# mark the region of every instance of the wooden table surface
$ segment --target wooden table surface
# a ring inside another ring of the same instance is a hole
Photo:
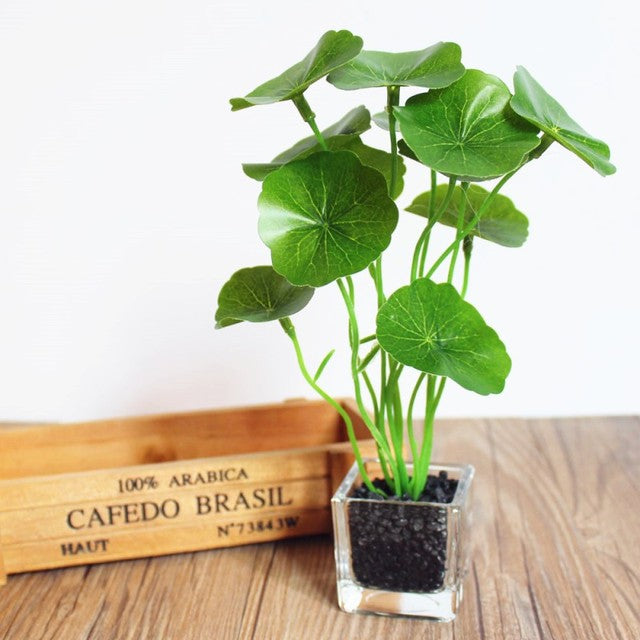
[[[454,623],[441,624],[424,621],[344,614],[336,605],[332,543],[326,536],[191,554],[13,576],[0,592],[0,638],[8,640],[160,639],[165,640],[354,640],[479,639],[636,640],[640,638],[640,417],[619,418],[450,420],[438,423],[436,454],[437,461],[470,462],[476,466],[475,499],[477,507],[474,554],[460,614]]]

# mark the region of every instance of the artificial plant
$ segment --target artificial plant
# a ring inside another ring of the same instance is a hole
[[[312,51],[300,62],[243,97],[231,99],[232,110],[290,100],[314,133],[266,163],[244,165],[245,174],[263,183],[258,202],[260,238],[271,251],[272,264],[237,271],[220,291],[216,319],[218,329],[243,321],[258,322],[277,320],[292,342],[303,378],[343,417],[362,477],[369,490],[383,494],[366,475],[349,414],[320,384],[320,376],[334,352],[330,351],[313,373],[308,369],[291,315],[308,305],[315,288],[335,283],[347,312],[350,365],[358,408],[375,442],[389,491],[418,500],[427,482],[432,447],[434,419],[447,379],[479,394],[501,393],[511,366],[505,345],[466,298],[473,245],[477,238],[513,248],[524,244],[529,221],[501,191],[506,182],[557,141],[603,175],[614,173],[607,145],[586,133],[522,66],[516,69],[513,94],[498,77],[463,67],[459,45],[441,42],[420,51],[397,53],[362,51],[362,40],[347,31],[325,33]],[[431,189],[417,196],[406,210],[426,219],[408,263],[408,284],[388,295],[383,284],[383,257],[399,218],[395,199],[402,193],[405,164],[402,156],[421,165]],[[389,151],[366,146],[361,137],[370,127],[372,118],[364,106],[352,110],[336,123],[321,132],[304,91],[323,77],[340,90],[374,89],[386,95],[386,110],[372,119],[389,133]],[[368,269],[378,302],[374,333],[362,336],[356,307],[356,293],[352,275]],[[430,237],[435,231],[454,234],[449,246],[434,258],[429,255]],[[407,407],[403,407],[399,381],[409,367],[418,372]],[[425,396],[425,423],[421,439],[414,431],[413,409],[421,391]],[[419,88],[401,107],[403,87]],[[411,455],[410,468],[405,457],[405,433]],[[489,180],[497,181],[487,189],[477,183]],[[462,276],[455,282],[461,264]]]

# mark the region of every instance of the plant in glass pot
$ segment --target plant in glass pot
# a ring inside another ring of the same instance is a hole
[[[243,97],[230,100],[233,110],[286,101],[292,102],[314,133],[265,163],[244,165],[245,174],[263,183],[258,202],[258,233],[271,252],[272,265],[241,269],[221,288],[216,315],[218,329],[241,322],[277,321],[292,342],[301,373],[310,386],[339,412],[347,427],[356,462],[332,500],[336,546],[339,605],[345,610],[421,616],[450,621],[457,614],[467,562],[470,491],[474,470],[468,465],[434,464],[431,459],[435,414],[448,379],[477,394],[501,393],[511,366],[504,344],[474,306],[465,300],[474,241],[480,239],[508,247],[521,247],[527,236],[528,220],[501,191],[506,182],[540,156],[555,140],[604,176],[614,172],[607,145],[586,133],[522,66],[514,75],[514,94],[499,78],[462,66],[460,46],[441,42],[420,51],[400,53],[362,51],[362,40],[346,30],[324,34],[311,52],[300,62]],[[319,381],[333,350],[310,372],[291,316],[309,304],[315,288],[334,284],[347,313],[350,369],[357,406],[377,446],[378,460],[362,459],[349,416]],[[407,265],[408,284],[389,294],[383,284],[383,257],[398,221],[397,198],[401,195],[406,168],[402,155],[424,171],[431,189],[417,196],[406,210],[426,220]],[[356,108],[321,132],[304,90],[325,76],[333,86],[345,90],[373,88],[386,94],[386,112],[371,117],[365,107]],[[375,319],[358,317],[354,274],[367,271],[378,307]],[[373,148],[361,140],[372,121],[388,131],[389,151]],[[434,258],[429,253],[431,235],[437,232],[452,234],[451,243]],[[413,371],[412,388],[406,407],[401,397],[401,379]],[[414,427],[414,408],[418,400],[425,413],[423,432]],[[419,91],[400,106],[403,86]],[[489,189],[477,183],[493,180]]]

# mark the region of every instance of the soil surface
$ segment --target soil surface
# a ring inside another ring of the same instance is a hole
[[[352,552],[352,565],[357,582],[365,587],[408,592],[428,592],[440,589],[443,585],[446,566],[447,534],[447,509],[416,504],[408,495],[396,497],[383,479],[375,479],[373,484],[392,496],[383,500],[364,485],[357,488],[350,497],[371,500],[376,502],[351,502],[348,507]],[[438,476],[429,476],[425,489],[418,502],[451,503],[458,484],[457,480],[448,478],[446,471],[441,471]]]

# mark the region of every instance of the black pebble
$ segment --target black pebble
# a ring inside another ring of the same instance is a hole
[[[407,495],[396,497],[383,479],[377,479],[373,481],[375,487],[381,489],[391,497],[384,499],[361,484],[350,497],[376,501],[371,503],[350,502],[348,507],[353,571],[357,582],[365,587],[408,592],[428,592],[440,589],[443,585],[446,565],[447,531],[447,516],[445,508],[402,505],[413,500]],[[418,502],[451,503],[458,484],[457,480],[448,478],[446,471],[441,471],[438,476],[429,475],[425,489]]]

